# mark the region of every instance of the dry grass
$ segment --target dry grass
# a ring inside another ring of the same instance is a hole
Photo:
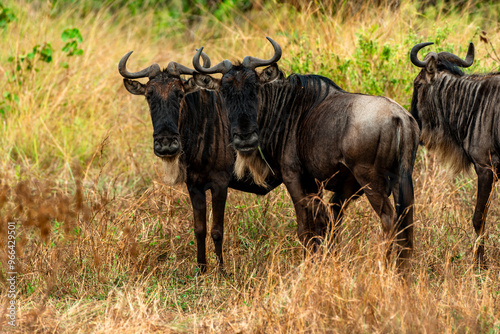
[[[0,278],[0,313],[6,314],[8,302],[6,275],[6,222],[17,221],[17,328],[7,327],[6,317],[0,317],[0,328],[12,332],[130,333],[177,332],[252,333],[295,332],[500,333],[500,210],[493,204],[487,221],[489,270],[474,269],[472,249],[476,241],[471,222],[476,187],[474,177],[449,175],[436,157],[420,149],[414,174],[416,194],[415,226],[416,248],[407,280],[403,279],[390,267],[383,266],[380,225],[364,197],[349,207],[337,254],[305,258],[296,236],[293,206],[283,186],[264,197],[230,191],[227,210],[224,252],[228,276],[217,272],[212,243],[208,248],[210,267],[206,275],[197,275],[191,208],[185,187],[170,188],[161,184],[160,165],[152,153],[151,126],[145,101],[125,92],[116,63],[129,50],[135,51],[130,61],[131,71],[157,62],[164,67],[171,59],[189,65],[195,48],[203,45],[213,61],[240,59],[247,54],[264,57],[270,51],[264,36],[274,37],[285,49],[281,63],[286,72],[296,71],[326,74],[347,90],[384,94],[408,107],[411,96],[411,81],[418,71],[408,62],[408,52],[414,41],[439,40],[438,47],[464,55],[469,39],[476,43],[478,62],[471,71],[490,70],[498,65],[488,54],[487,44],[479,42],[479,32],[484,29],[495,47],[499,48],[498,5],[479,13],[473,2],[465,4],[462,12],[446,12],[446,7],[430,7],[422,13],[406,1],[396,9],[386,5],[371,9],[369,4],[341,10],[326,6],[302,4],[300,12],[290,5],[261,4],[260,8],[246,13],[230,12],[231,19],[218,20],[206,11],[187,28],[169,28],[167,15],[147,9],[140,18],[122,10],[111,12],[104,9],[82,17],[77,8],[68,8],[51,17],[46,4],[20,3],[11,5],[18,19],[1,32],[0,74],[15,73],[17,80],[0,82],[1,91],[17,95],[19,102],[3,100],[12,108],[1,117],[0,256],[2,267]],[[37,70],[17,70],[7,57],[25,54],[37,44],[50,42],[55,50],[52,63],[35,62]],[[62,51],[61,31],[74,26],[82,32],[84,56],[67,57]],[[389,46],[391,55],[383,65],[382,46]],[[375,42],[375,48],[359,44],[366,40]],[[157,17],[166,19],[164,29]]]

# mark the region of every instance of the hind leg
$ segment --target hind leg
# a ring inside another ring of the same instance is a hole
[[[396,193],[393,192],[396,202],[396,211],[397,215],[396,222],[396,227],[397,231],[396,236],[396,242],[398,246],[397,253],[398,251],[398,266],[404,265],[405,260],[409,258],[413,250],[413,215],[414,195],[413,186],[412,171],[408,170],[403,172],[398,183],[394,186],[398,189]]]
[[[491,167],[483,167],[476,164],[475,167],[478,178],[477,196],[476,205],[473,218],[473,225],[477,236],[479,240],[479,244],[475,251],[475,260],[477,265],[482,266],[486,266],[486,261],[484,253],[484,239],[485,221],[490,204],[493,185],[496,181],[496,175]]]

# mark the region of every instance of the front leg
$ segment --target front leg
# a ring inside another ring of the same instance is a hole
[[[224,214],[228,188],[226,183],[226,185],[213,185],[211,190],[212,194],[213,225],[211,230],[211,234],[215,247],[215,252],[218,259],[220,269],[223,270],[224,265],[223,258],[223,247],[224,225]]]
[[[194,232],[196,237],[197,243],[197,264],[203,274],[207,268],[206,255],[206,236],[207,232],[206,223],[206,197],[205,190],[201,187],[192,185],[188,185],[188,189],[193,210],[194,222]]]
[[[306,249],[312,245],[315,248],[311,243],[312,240],[315,235],[314,212],[309,206],[309,201],[310,201],[300,179],[300,174],[296,173],[284,173],[283,181],[292,199],[296,213],[297,223],[297,233],[300,241]]]

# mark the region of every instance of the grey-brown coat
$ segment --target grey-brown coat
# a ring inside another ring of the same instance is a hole
[[[497,175],[500,164],[500,73],[465,75],[459,67],[470,67],[474,59],[474,45],[470,43],[466,58],[464,60],[453,54],[446,52],[435,53],[430,51],[421,62],[417,56],[420,49],[434,43],[420,43],[413,47],[411,53],[411,62],[422,69],[415,79],[411,110],[421,129],[421,139],[426,148],[436,151],[455,173],[469,170],[473,165],[478,177],[477,199],[473,219],[473,224],[480,242],[475,252],[476,263],[485,265],[483,233],[493,185],[497,179]]]

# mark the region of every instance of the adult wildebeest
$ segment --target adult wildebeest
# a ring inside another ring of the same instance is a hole
[[[426,55],[423,61],[419,60],[417,54],[424,47],[434,43],[419,43],[412,48],[410,57],[413,64],[422,69],[414,81],[414,90],[411,105],[411,112],[421,128],[421,140],[426,147],[437,152],[452,168],[455,172],[468,171],[473,164],[478,177],[477,199],[473,220],[474,229],[480,241],[475,253],[475,259],[478,264],[485,265],[483,233],[493,185],[497,179],[497,173],[500,161],[500,73],[493,73],[482,75],[465,75],[461,69],[472,65],[474,58],[474,45],[470,43],[465,61],[452,53],[444,52],[437,53],[431,52]]]
[[[197,85],[221,92],[225,101],[231,125],[232,143],[237,152],[236,171],[240,176],[247,167],[257,182],[264,180],[270,168],[281,176],[293,201],[297,217],[298,235],[303,244],[307,245],[314,234],[324,235],[324,208],[311,205],[309,199],[320,192],[319,180],[325,189],[334,191],[331,201],[336,224],[340,223],[343,209],[352,197],[363,192],[380,218],[385,236],[390,241],[396,234],[400,258],[407,258],[413,246],[413,195],[412,173],[415,154],[418,144],[418,125],[410,114],[395,102],[387,98],[345,92],[329,79],[315,75],[292,75],[286,78],[276,64],[282,53],[280,46],[268,37],[275,50],[274,56],[269,61],[247,56],[240,64],[234,65],[227,59],[211,68],[202,68],[200,64],[201,48],[194,57],[193,64],[198,73],[193,77]],[[389,199],[391,192],[397,203],[397,215]],[[210,77],[214,73],[223,73],[220,80]],[[257,74],[256,67],[269,66]]]
[[[280,179],[271,176],[267,179],[268,187],[257,186],[249,177],[237,180],[233,176],[233,170],[235,155],[230,145],[228,117],[219,94],[201,90],[189,80],[180,79],[183,74],[192,75],[195,71],[172,61],[163,72],[157,63],[136,73],[129,73],[125,67],[132,50],[120,60],[118,68],[124,79],[125,88],[132,94],[145,96],[149,106],[153,125],[154,153],[161,158],[164,166],[164,179],[167,184],[172,185],[186,182],[193,209],[194,221],[194,230],[197,242],[197,261],[202,273],[206,270],[206,250],[205,243],[207,231],[206,222],[206,191],[210,188],[212,196],[213,222],[211,233],[220,268],[223,268],[222,248],[224,231],[224,212],[228,187],[247,192],[264,195],[281,183]],[[146,84],[133,80],[138,78],[150,78]],[[205,62],[209,63],[208,57]]]

